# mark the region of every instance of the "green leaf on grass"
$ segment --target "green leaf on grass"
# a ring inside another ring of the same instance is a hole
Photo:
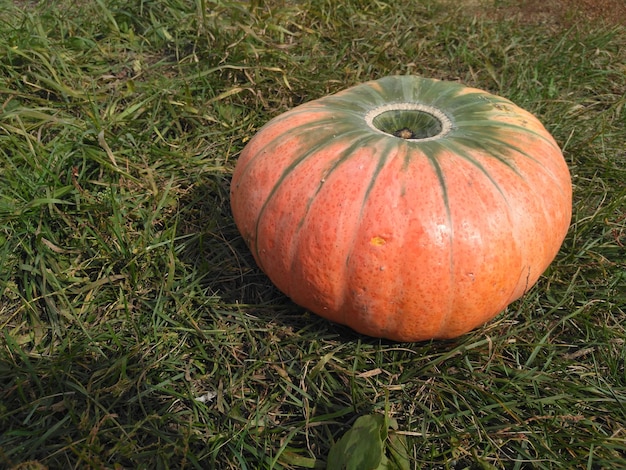
[[[404,436],[394,434],[388,439],[388,428],[397,429],[397,421],[379,414],[363,416],[357,419],[354,424],[331,449],[328,457],[327,470],[407,470],[409,463]],[[390,457],[387,456],[387,445],[390,449]]]

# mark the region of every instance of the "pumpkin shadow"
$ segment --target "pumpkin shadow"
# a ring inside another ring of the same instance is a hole
[[[196,282],[201,290],[219,298],[220,305],[254,315],[267,323],[273,323],[296,331],[313,330],[321,337],[332,337],[347,341],[376,342],[385,341],[361,335],[346,326],[333,323],[297,305],[273,285],[269,278],[259,268],[235,225],[230,207],[229,194],[229,181],[223,178],[205,180],[181,197],[176,236],[178,257],[194,275],[192,282]]]
[[[201,289],[219,297],[223,304],[264,305],[284,304],[286,299],[257,266],[235,225],[230,208],[228,193],[229,183],[226,179],[218,179],[208,179],[185,194],[180,200],[180,211],[176,236],[180,246],[178,256],[187,266],[191,266]]]

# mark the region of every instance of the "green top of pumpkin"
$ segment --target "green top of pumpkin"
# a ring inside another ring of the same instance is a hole
[[[377,171],[371,181],[373,186],[378,171],[384,167],[390,155],[395,155],[399,145],[417,146],[421,152],[402,152],[406,159],[405,165],[409,165],[412,158],[427,158],[436,171],[447,203],[446,182],[438,160],[440,156],[453,154],[472,163],[500,190],[490,174],[475,157],[476,152],[494,159],[517,173],[513,160],[507,157],[513,153],[535,160],[511,135],[527,134],[532,140],[540,139],[558,148],[537,119],[507,99],[457,83],[413,76],[390,76],[381,79],[364,83],[301,105],[273,119],[265,127],[278,124],[286,120],[293,120],[298,114],[319,115],[303,124],[290,127],[287,137],[303,142],[306,149],[284,169],[282,177],[277,181],[276,188],[300,163],[331,145],[338,139],[349,139],[351,144],[336,156],[328,171],[330,173],[352,155],[355,149],[367,146],[382,148]]]
[[[522,147],[511,141],[510,133],[525,133],[534,139],[546,139],[545,130],[536,118],[504,98],[457,83],[411,76],[390,76],[375,81],[371,81],[304,104],[276,118],[268,124],[290,118],[299,113],[320,113],[320,119],[290,129],[290,135],[311,139],[311,153],[316,150],[314,140],[325,146],[334,138],[342,138],[348,135],[361,141],[355,145],[371,145],[383,139],[389,139],[389,146],[398,146],[397,138],[405,140],[407,145],[418,145],[425,156],[435,158],[444,151],[470,158],[467,151],[482,150],[509,165],[506,155],[513,151],[533,159]]]

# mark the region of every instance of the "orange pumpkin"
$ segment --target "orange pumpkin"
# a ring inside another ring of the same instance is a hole
[[[569,172],[558,145],[536,118],[508,100],[461,84],[409,76],[394,76],[368,82],[294,108],[268,122],[245,147],[234,171],[231,187],[231,203],[235,222],[258,264],[278,288],[298,304],[326,318],[372,336],[405,341],[454,338],[490,320],[530,288],[555,257],[569,228],[572,204],[572,186]]]

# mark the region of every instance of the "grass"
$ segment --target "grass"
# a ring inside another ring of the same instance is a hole
[[[412,468],[626,468],[626,29],[599,23],[550,28],[514,17],[495,20],[447,2],[411,2],[400,8],[382,1],[322,1],[101,0],[60,2],[13,2],[0,5],[0,296],[0,467],[16,469],[69,468],[323,468],[330,448],[362,414],[388,413],[407,440]],[[491,323],[454,341],[400,344],[363,337],[300,309],[279,293],[259,271],[234,226],[227,201],[229,180],[240,149],[263,123],[291,107],[365,80],[403,72],[459,81],[506,96],[539,116],[564,150],[575,187],[572,228],[556,260],[534,288]]]

